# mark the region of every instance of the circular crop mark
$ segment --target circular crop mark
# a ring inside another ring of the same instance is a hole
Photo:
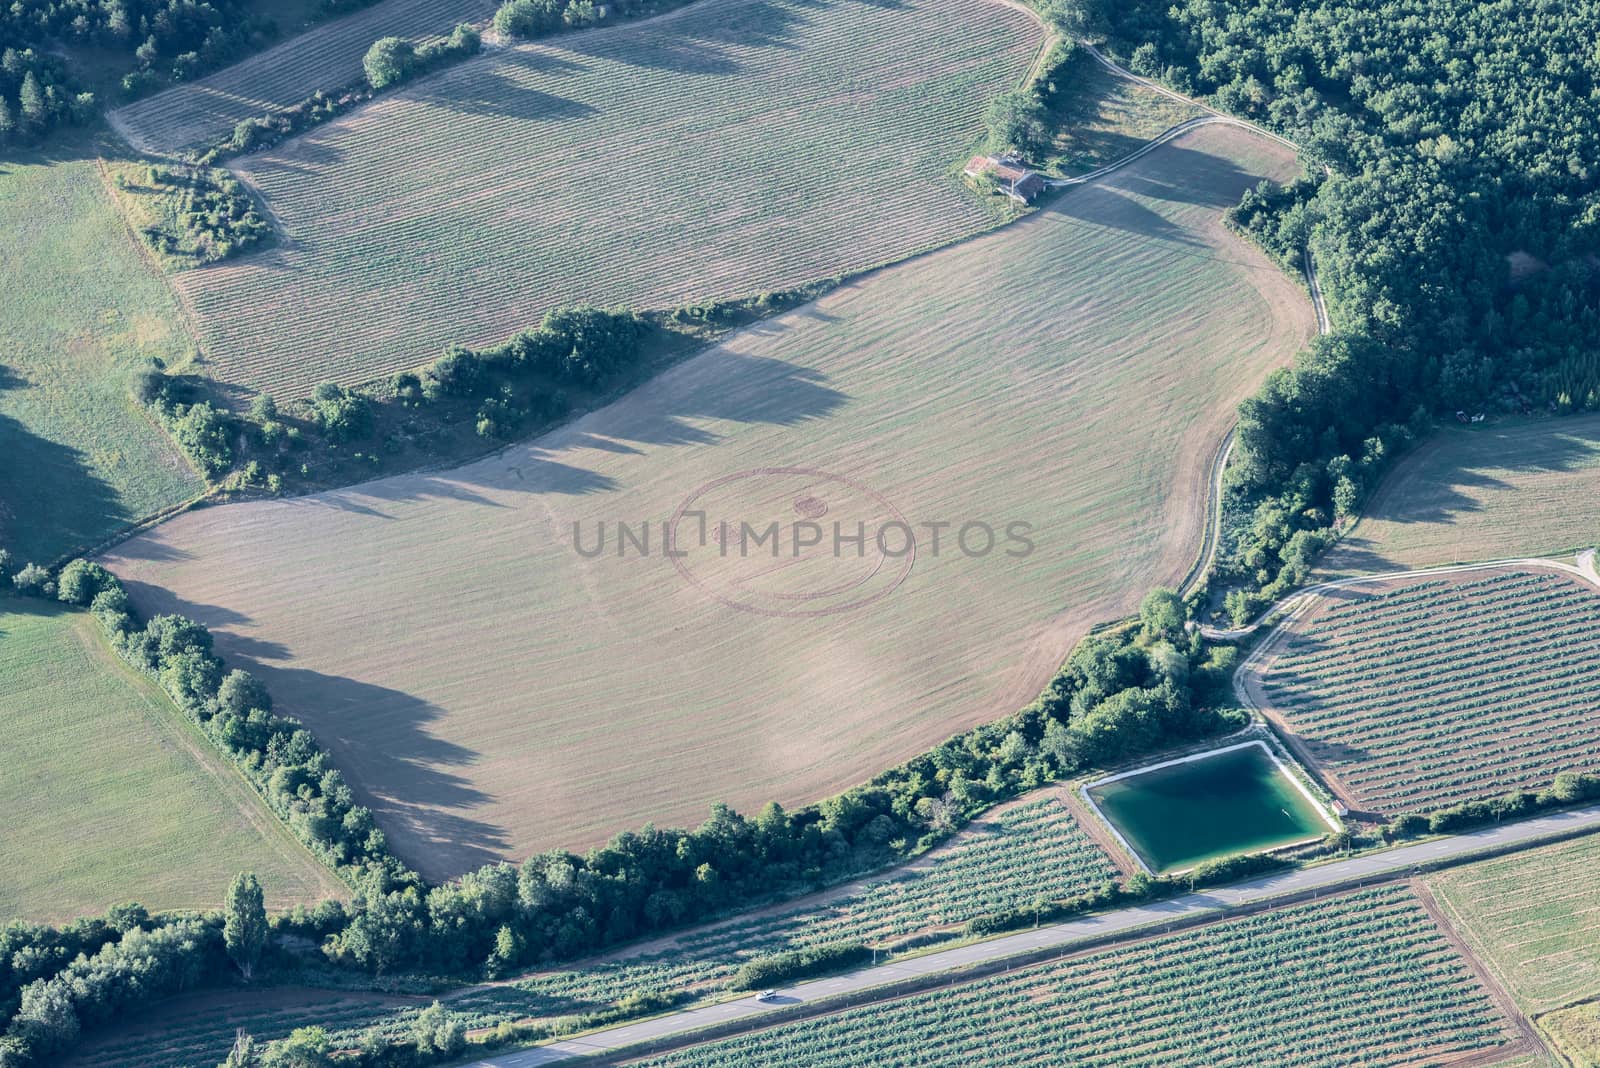
[[[796,514],[808,520],[814,520],[819,519],[827,513],[828,509],[826,502],[815,496],[807,495],[796,499],[793,506]]]
[[[768,616],[815,617],[854,610],[881,599],[905,581],[914,564],[917,544],[905,517],[886,497],[852,479],[812,468],[776,467],[741,471],[707,482],[689,494],[672,515],[666,528],[668,557],[681,577],[716,601],[737,610]]]

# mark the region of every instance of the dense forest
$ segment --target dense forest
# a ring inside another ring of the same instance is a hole
[[[1379,8],[1352,0],[1185,0],[1095,0],[1083,17],[1133,69],[1276,129],[1303,145],[1308,180],[1280,194],[1252,196],[1233,219],[1282,260],[1294,260],[1308,243],[1321,273],[1336,331],[1301,355],[1294,368],[1275,375],[1242,409],[1235,486],[1256,508],[1240,554],[1246,578],[1266,596],[1234,598],[1235,615],[1244,615],[1298,579],[1337,519],[1353,513],[1394,452],[1434,419],[1460,412],[1600,409],[1600,48],[1600,2],[1396,0]]]

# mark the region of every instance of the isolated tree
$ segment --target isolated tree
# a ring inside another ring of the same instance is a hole
[[[21,117],[24,125],[32,127],[36,129],[43,126],[47,115],[46,101],[37,77],[30,69],[24,76],[19,93],[19,101]]]
[[[465,1029],[461,1020],[435,1000],[430,1007],[422,1011],[413,1021],[412,1036],[419,1054],[445,1056],[458,1053],[465,1044]]]
[[[262,889],[255,874],[247,871],[236,876],[229,889],[224,909],[224,943],[230,957],[240,969],[246,981],[252,978],[253,970],[267,941],[268,930]]]
[[[0,144],[6,143],[15,132],[16,122],[13,117],[9,103],[4,96],[0,94]]]
[[[297,1028],[289,1037],[270,1044],[260,1061],[263,1068],[326,1068],[334,1063],[332,1055],[332,1044],[325,1030],[319,1026]]]
[[[375,90],[381,90],[399,82],[410,74],[416,62],[415,46],[408,40],[394,35],[378,39],[370,47],[363,60],[363,66],[368,84]]]
[[[252,1036],[240,1028],[236,1033],[236,1039],[227,1057],[218,1068],[258,1068],[261,1063],[260,1053]]]

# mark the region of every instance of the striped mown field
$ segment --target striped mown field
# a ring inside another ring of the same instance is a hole
[[[1355,528],[1320,561],[1316,577],[1323,579],[1390,570],[1503,558],[1566,553],[1600,543],[1600,533],[1592,509],[1573,507],[1573,501],[1593,500],[1600,491],[1600,414],[1545,419],[1517,426],[1444,430],[1400,461],[1380,486]]]
[[[864,277],[679,364],[617,402],[538,439],[452,471],[406,475],[305,498],[231,505],[186,514],[117,547],[109,560],[143,612],[188,611],[214,628],[220,655],[260,673],[281,709],[301,717],[329,750],[404,858],[435,876],[550,846],[587,846],[647,820],[696,824],[715,800],[752,812],[771,798],[790,805],[823,796],[1033,699],[1089,625],[1130,613],[1149,586],[1178,581],[1199,551],[1211,463],[1239,402],[1312,335],[1310,305],[1296,285],[1222,227],[1219,213],[1259,180],[1295,172],[1287,151],[1235,128],[1203,127],[1008,228]],[[861,552],[831,538],[800,556],[786,533],[782,560],[715,551],[686,515],[707,508],[736,526],[812,519],[852,536],[866,522],[886,539]],[[687,526],[677,546],[693,558],[664,557],[660,524],[682,509]],[[650,550],[619,555],[618,525],[649,522]],[[917,526],[914,558],[888,526],[897,514]],[[1029,524],[1033,552],[1004,535],[1011,522]]]
[[[1600,590],[1565,574],[1546,571],[1497,571],[1356,590],[1342,589],[1326,597],[1325,606],[1297,620],[1249,684],[1262,705],[1283,718],[1327,772],[1346,787],[1355,805],[1388,814],[1415,812],[1547,785],[1561,772],[1600,769],[1600,740],[1593,729],[1600,712],[1600,647],[1593,638],[1600,621]]]
[[[493,0],[384,0],[370,7],[302,33],[206,77],[174,87],[116,109],[109,116],[112,126],[140,152],[172,153],[227,136],[240,120],[286,109],[320,90],[332,90],[363,79],[362,57],[376,39],[393,34],[419,41],[442,37],[460,22],[481,22],[491,17],[497,5]]]
[[[649,309],[772,290],[875,265],[979,231],[995,222],[997,208],[970,194],[950,171],[980,132],[986,101],[1020,81],[1044,34],[1031,16],[989,0],[922,0],[880,5],[858,0],[707,0],[661,18],[491,52],[429,78],[267,152],[235,161],[235,169],[259,190],[281,229],[281,247],[173,278],[193,312],[217,377],[286,397],[304,394],[324,379],[354,384],[431,361],[447,343],[490,344],[536,322],[552,307],[581,302]]]

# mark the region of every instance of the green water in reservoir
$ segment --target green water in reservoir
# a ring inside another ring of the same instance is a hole
[[[1330,830],[1327,823],[1260,746],[1252,746],[1142,773],[1090,788],[1089,796],[1152,870],[1158,874],[1185,869],[1206,860],[1257,851],[1321,836]]]

